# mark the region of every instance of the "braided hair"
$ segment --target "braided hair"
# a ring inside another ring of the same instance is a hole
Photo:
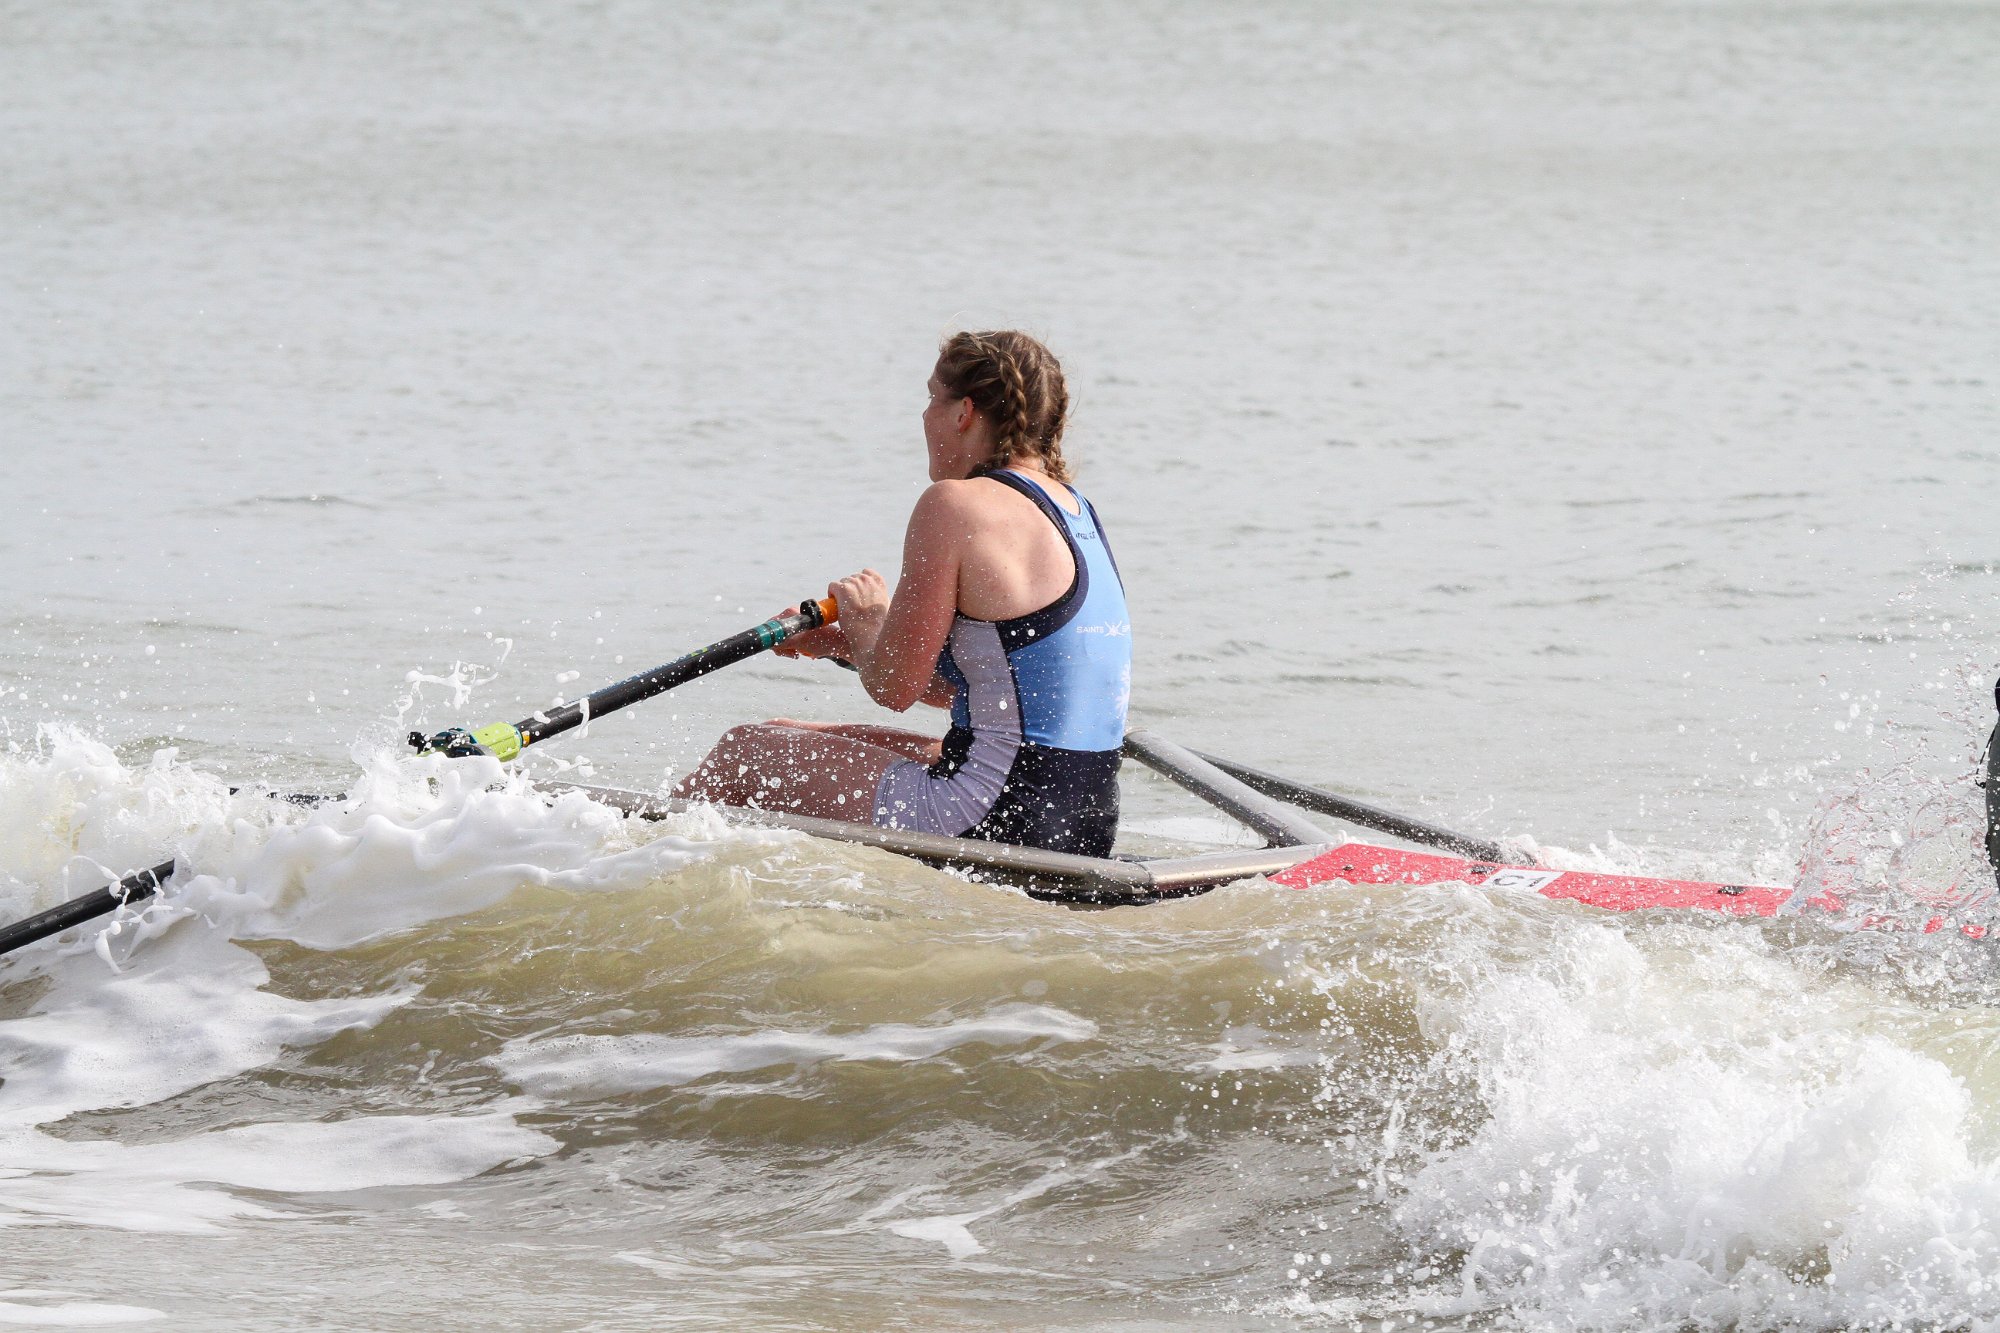
[[[1031,460],[1055,480],[1067,482],[1072,476],[1060,447],[1069,412],[1069,398],[1061,367],[1053,354],[1038,340],[1020,331],[958,332],[943,341],[934,375],[954,397],[968,398],[991,424],[995,451],[985,466],[1000,469],[1017,460]]]

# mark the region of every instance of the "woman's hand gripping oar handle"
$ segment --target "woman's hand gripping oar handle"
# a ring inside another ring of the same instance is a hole
[[[438,752],[454,757],[488,754],[503,761],[514,759],[524,747],[562,733],[589,721],[766,651],[796,635],[837,622],[839,612],[832,598],[809,599],[797,608],[681,658],[599,690],[585,698],[513,724],[498,723],[472,732],[453,727],[428,738],[418,731],[410,733],[409,742],[419,753]]]

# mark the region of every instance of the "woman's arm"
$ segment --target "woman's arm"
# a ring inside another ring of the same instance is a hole
[[[949,708],[955,702],[957,691],[941,674],[935,674],[921,701],[930,706],[941,708]]]
[[[965,481],[943,481],[930,486],[915,506],[907,529],[900,577],[891,600],[879,575],[870,570],[836,584],[833,590],[854,662],[872,699],[899,712],[932,695],[938,659],[957,612],[960,557],[976,521]]]
[[[919,701],[937,708],[949,708],[957,699],[957,689],[940,673],[934,673],[932,680]],[[847,654],[851,652],[843,638],[839,652],[815,653],[795,653],[790,655],[808,658],[817,657],[832,661],[851,671],[859,670]],[[811,631],[818,634],[825,631]]]

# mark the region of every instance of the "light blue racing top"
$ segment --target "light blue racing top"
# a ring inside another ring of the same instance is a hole
[[[980,736],[998,733],[1017,744],[1087,752],[1117,751],[1122,747],[1130,698],[1132,657],[1131,626],[1122,580],[1093,505],[1070,487],[1082,511],[1072,516],[1034,480],[1009,470],[979,472],[1033,500],[1061,533],[1075,560],[1076,575],[1070,589],[1048,607],[1008,621],[982,621],[959,614],[939,660],[939,671],[956,692],[950,713],[954,729]]]

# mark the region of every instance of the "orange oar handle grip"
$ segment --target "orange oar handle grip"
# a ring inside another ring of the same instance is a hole
[[[835,624],[838,619],[838,610],[835,600],[830,598],[810,599],[800,605],[800,611],[810,618],[816,617],[820,626]]]

